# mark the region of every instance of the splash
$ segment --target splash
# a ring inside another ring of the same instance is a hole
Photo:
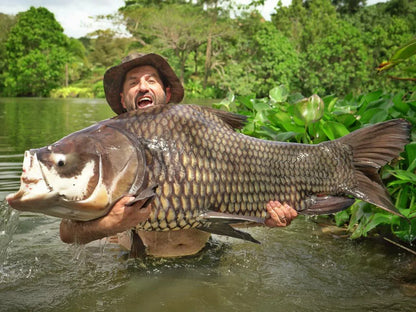
[[[0,263],[4,263],[5,259],[7,255],[7,248],[10,244],[12,240],[13,234],[15,233],[18,223],[19,216],[19,212],[13,209],[7,204],[6,200],[0,201]]]

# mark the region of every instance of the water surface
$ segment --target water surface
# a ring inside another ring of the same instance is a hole
[[[380,239],[353,241],[341,236],[322,233],[321,220],[300,217],[287,228],[269,229],[255,228],[247,230],[263,244],[259,245],[234,239],[215,236],[201,253],[195,256],[176,259],[129,259],[117,246],[95,242],[83,247],[66,245],[59,240],[59,219],[31,213],[17,213],[8,207],[4,199],[6,194],[17,191],[24,150],[45,145],[97,121],[114,116],[103,100],[0,99],[0,311],[416,311],[416,265],[414,256]]]

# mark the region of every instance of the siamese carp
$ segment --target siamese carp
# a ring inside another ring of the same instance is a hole
[[[151,204],[151,213],[147,221],[137,225],[138,230],[160,231],[196,228],[208,232],[241,238],[256,242],[249,234],[235,229],[230,225],[234,223],[254,222],[261,223],[266,216],[266,204],[271,200],[286,202],[300,213],[309,214],[329,214],[346,209],[357,199],[373,204],[394,214],[398,214],[378,173],[382,166],[399,156],[409,139],[410,123],[402,119],[392,120],[363,128],[338,139],[314,145],[268,141],[247,136],[234,131],[244,125],[246,117],[226,112],[192,105],[164,105],[126,113],[99,123],[69,135],[49,146],[25,151],[20,191],[7,196],[8,203],[17,210],[36,212],[58,217],[76,220],[91,220],[105,215],[117,200],[128,194],[133,194],[146,205]]]

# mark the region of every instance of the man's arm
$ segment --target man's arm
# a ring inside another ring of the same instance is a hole
[[[89,221],[77,221],[62,219],[60,226],[60,236],[62,241],[66,243],[74,243],[85,244],[95,240],[114,235],[131,229],[148,218],[150,214],[150,205],[145,208],[141,208],[143,203],[139,202],[131,206],[126,206],[127,203],[135,198],[130,196],[125,196],[117,202],[107,215],[97,219]]]
[[[134,197],[126,196],[118,201],[106,216],[90,221],[75,221],[63,219],[60,225],[60,236],[62,241],[66,243],[74,243],[85,244],[95,240],[118,234],[133,228],[138,224],[146,220],[150,214],[150,205],[145,208],[141,208],[142,203],[138,202],[132,206],[126,206],[124,205],[134,199]],[[265,225],[269,227],[284,227],[289,225],[293,219],[297,216],[297,212],[287,204],[282,204],[277,201],[272,201],[267,204],[266,208],[270,216],[265,220]]]

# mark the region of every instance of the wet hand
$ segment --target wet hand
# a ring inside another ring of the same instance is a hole
[[[145,221],[149,217],[151,210],[150,205],[142,208],[144,202],[142,201],[137,202],[132,205],[126,205],[136,197],[130,196],[125,196],[118,201],[109,212],[107,215],[97,219],[89,221],[77,221],[62,219],[60,226],[60,236],[62,241],[66,243],[74,243],[85,244],[95,240],[114,235],[132,229],[140,223]]]
[[[125,196],[118,201],[109,212],[106,216],[102,217],[99,223],[102,227],[107,229],[112,232],[119,233],[128,230],[137,226],[138,224],[147,220],[150,214],[151,210],[150,205],[142,209],[143,201],[136,202],[132,205],[129,205],[130,202],[136,198],[132,196]]]
[[[297,211],[286,203],[282,204],[278,201],[271,201],[265,206],[270,216],[265,221],[265,225],[269,227],[284,227],[289,225],[293,219],[297,217]]]

